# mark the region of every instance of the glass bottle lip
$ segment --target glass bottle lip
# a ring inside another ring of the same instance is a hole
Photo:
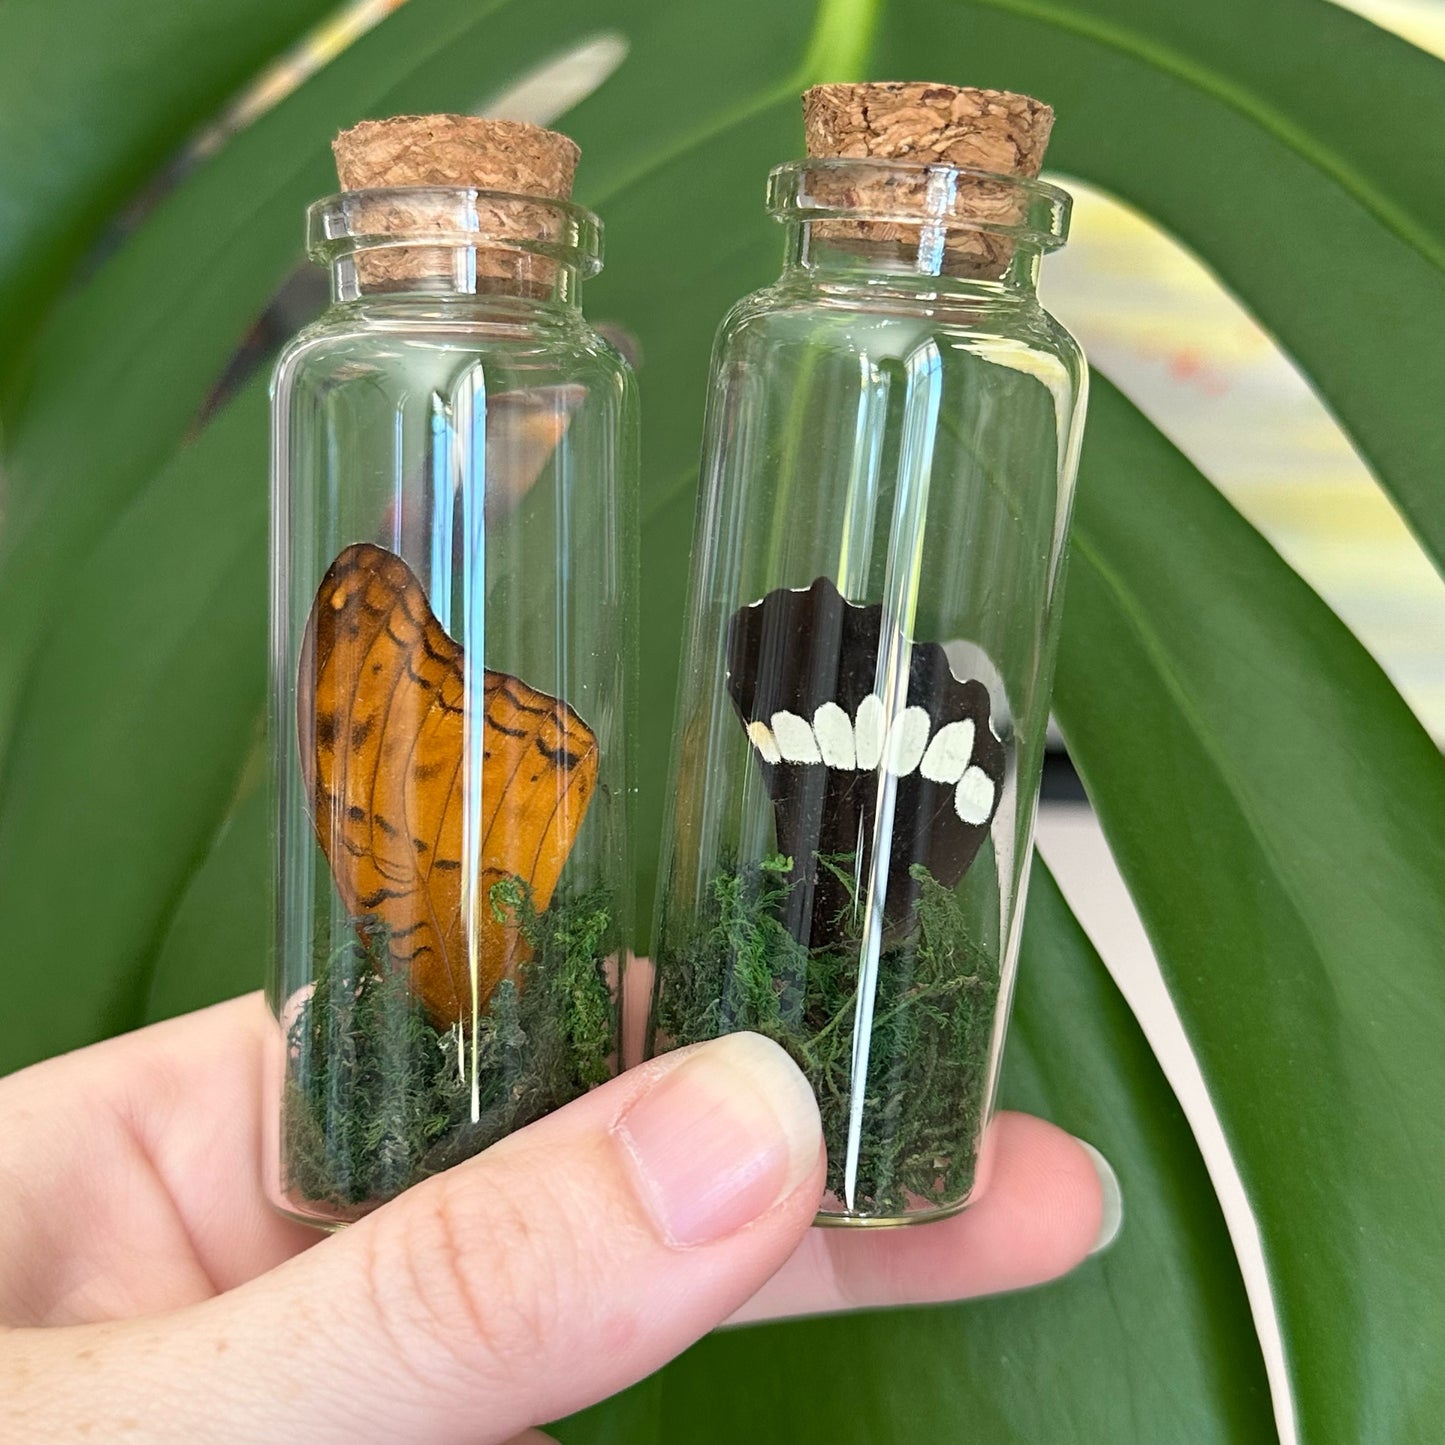
[[[392,187],[341,192],[314,202],[307,210],[307,252],[317,264],[330,265],[355,252],[394,249],[482,248],[525,252],[548,259],[584,278],[594,276],[603,268],[603,226],[598,217],[583,206],[560,199],[475,188],[425,187]]]
[[[868,158],[816,158],[780,164],[769,173],[766,204],[770,215],[781,223],[795,225],[832,221],[866,222],[947,231],[979,231],[1011,239],[1016,244],[1049,252],[1066,244],[1073,198],[1061,188],[1039,180],[966,167]]]

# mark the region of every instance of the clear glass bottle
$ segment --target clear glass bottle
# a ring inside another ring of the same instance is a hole
[[[1088,373],[1078,346],[1036,298],[1040,255],[1066,238],[1068,195],[1036,180],[947,166],[864,159],[818,159],[778,167],[769,178],[769,210],[787,229],[785,266],[778,282],[740,302],[723,323],[713,356],[668,819],[662,849],[649,1046],[654,1052],[743,1027],[771,1035],[788,1049],[815,1086],[830,1165],[821,1224],[896,1224],[945,1216],[970,1201],[995,1088],[1015,963],[1049,706],[1065,545]]]
[[[616,1010],[628,901],[626,718],[635,543],[636,395],[627,363],[582,318],[579,283],[600,268],[600,225],[590,213],[564,200],[451,187],[347,191],[310,208],[310,254],[331,270],[333,305],[284,349],[273,380],[271,730],[276,809],[276,959],[270,1003],[277,1022],[269,1170],[273,1202],[286,1213],[326,1225],[345,1222],[597,1084],[616,1068]]]

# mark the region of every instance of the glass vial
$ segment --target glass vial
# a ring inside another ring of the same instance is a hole
[[[285,348],[274,373],[270,719],[276,812],[275,1061],[268,1147],[272,1200],[283,1212],[326,1226],[347,1221],[589,1089],[616,1069],[616,1013],[628,897],[626,717],[634,562],[635,386],[626,363],[582,318],[579,284],[601,267],[599,222],[567,199],[578,150],[567,137],[518,123],[433,115],[362,123],[335,142],[343,192],[310,208],[310,255],[331,270],[332,306]]]
[[[937,1218],[963,1208],[975,1191],[1008,1010],[1049,706],[1067,528],[1088,373],[1078,347],[1035,296],[1040,257],[1066,237],[1068,195],[1035,179],[1053,118],[1050,109],[1022,96],[936,85],[819,86],[804,98],[810,159],[772,172],[768,208],[787,230],[785,267],[777,283],[741,301],[723,323],[713,356],[668,821],[663,842],[649,1046],[655,1052],[737,1029],[756,1029],[784,1045],[815,1086],[830,1160],[821,1223],[877,1226]]]

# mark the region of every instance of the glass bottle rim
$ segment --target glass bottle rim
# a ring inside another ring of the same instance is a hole
[[[766,206],[774,220],[793,225],[835,220],[988,232],[1046,251],[1062,248],[1068,236],[1073,197],[1065,189],[1040,180],[960,166],[870,158],[814,158],[778,164],[768,175]]]
[[[314,202],[307,210],[307,253],[316,263],[327,266],[357,251],[406,248],[492,248],[528,252],[551,260],[585,278],[599,273],[603,263],[603,226],[598,216],[577,203],[550,197],[466,187],[388,187],[340,192]]]

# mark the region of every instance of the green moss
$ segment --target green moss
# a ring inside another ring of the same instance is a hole
[[[387,934],[372,918],[352,920],[352,937],[322,956],[314,983],[288,1032],[288,1071],[283,1104],[284,1187],[292,1197],[348,1214],[392,1197],[421,1178],[449,1167],[575,1097],[610,1076],[615,1048],[615,1010],[605,961],[617,952],[612,908],[604,889],[554,901],[538,914],[526,883],[510,878],[492,887],[489,901],[498,919],[515,921],[532,954],[514,980],[499,983],[479,1024],[477,1043],[478,1114],[473,1120],[469,1076],[472,1046],[461,1025],[440,1033],[411,993],[405,972],[390,960]]]
[[[922,890],[912,934],[880,955],[855,1206],[863,1213],[890,1214],[916,1206],[919,1199],[945,1205],[964,1197],[972,1186],[988,1081],[988,1058],[999,989],[998,955],[974,942],[959,899],[919,867],[912,871]],[[819,1103],[828,1155],[828,1189],[842,1196],[860,950],[857,938],[833,949],[809,951],[779,922],[792,860],[775,857],[749,867],[722,869],[711,882],[706,913],[692,938],[661,956],[657,1030],[672,1046],[696,1042],[739,1029],[756,1030],[781,1044],[808,1077]],[[849,859],[820,860],[851,884]]]

